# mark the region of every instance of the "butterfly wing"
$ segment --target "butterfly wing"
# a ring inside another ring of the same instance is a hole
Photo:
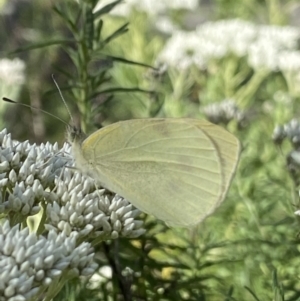
[[[137,208],[162,220],[172,226],[190,226],[198,223],[215,210],[224,198],[235,170],[239,154],[239,142],[234,136],[222,128],[205,121],[190,119],[142,119],[119,122],[108,126],[95,132],[82,143],[82,152],[85,159],[91,164],[94,177],[105,187],[131,201]]]

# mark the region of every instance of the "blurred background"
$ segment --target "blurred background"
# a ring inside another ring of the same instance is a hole
[[[99,248],[100,275],[95,275],[93,285],[89,282],[67,284],[74,300],[106,300],[127,300],[122,294],[120,277],[132,292],[135,300],[300,300],[300,253],[299,228],[300,124],[300,0],[217,0],[213,1],[195,0],[158,1],[142,0],[113,1],[73,0],[62,1],[0,0],[0,7],[0,95],[47,111],[69,123],[70,118],[51,76],[53,73],[74,118],[89,133],[112,122],[135,118],[164,117],[181,117],[204,118],[225,127],[240,139],[242,146],[241,160],[236,175],[225,202],[213,215],[195,229],[168,229],[164,224],[145,216],[147,233],[143,238],[132,240],[119,239]],[[15,140],[41,143],[48,141],[62,145],[65,140],[65,125],[40,111],[2,102],[0,108],[0,126],[9,130]],[[117,275],[111,266],[114,259],[120,264],[123,272]],[[55,300],[65,300],[67,288]]]

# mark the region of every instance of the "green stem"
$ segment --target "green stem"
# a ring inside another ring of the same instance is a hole
[[[45,301],[51,301],[62,289],[66,282],[67,283],[72,277],[71,276],[67,274],[71,271],[69,270],[65,270],[61,275],[61,276],[54,280],[50,286],[48,290],[47,295],[44,300]]]
[[[255,73],[254,74],[248,83],[243,87],[239,89],[234,97],[237,101],[238,104],[245,108],[246,107],[250,106],[256,101],[253,97],[266,77],[270,74],[270,71],[266,69],[261,69]]]
[[[230,57],[227,62],[226,60],[226,64],[224,67],[223,81],[224,83],[224,93],[226,98],[230,98],[233,95],[236,88],[235,85],[235,81],[233,80],[238,66],[238,60],[234,57]]]

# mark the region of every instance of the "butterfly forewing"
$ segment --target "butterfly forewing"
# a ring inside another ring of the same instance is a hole
[[[84,158],[92,164],[93,173],[98,181],[105,187],[131,201],[137,208],[166,222],[170,225],[189,226],[199,222],[216,208],[224,197],[234,171],[238,154],[238,142],[236,138],[221,128],[206,122],[190,119],[145,119],[143,120],[133,120],[116,123],[106,127],[94,133],[83,142],[82,149]]]

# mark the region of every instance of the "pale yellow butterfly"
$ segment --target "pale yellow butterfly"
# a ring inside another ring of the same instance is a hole
[[[191,226],[200,222],[214,211],[224,199],[229,187],[239,159],[240,145],[236,137],[222,128],[207,121],[192,119],[166,119],[152,118],[123,121],[109,125],[95,132],[86,138],[81,131],[74,127],[69,127],[69,140],[72,145],[72,151],[77,168],[94,178],[97,183],[127,199],[140,210],[166,222],[169,226]]]

